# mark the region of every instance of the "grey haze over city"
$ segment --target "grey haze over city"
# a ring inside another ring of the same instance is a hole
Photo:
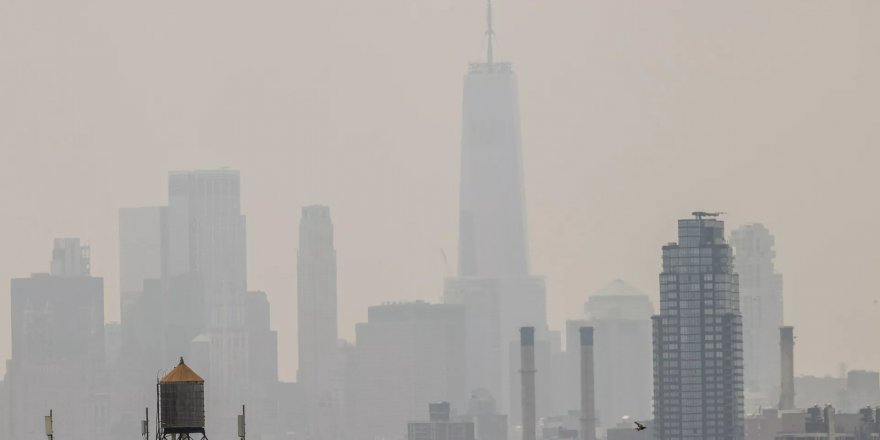
[[[492,44],[487,44],[487,4],[479,0],[400,0],[309,2],[157,1],[133,5],[109,0],[31,2],[0,0],[0,203],[7,210],[1,221],[0,281],[13,280],[0,298],[0,360],[6,379],[0,387],[0,438],[44,433],[38,416],[34,430],[11,428],[14,383],[13,296],[53,290],[37,273],[94,280],[75,288],[103,294],[103,369],[127,369],[126,353],[157,354],[147,362],[129,359],[129,376],[153,361],[170,372],[181,355],[205,380],[209,437],[233,437],[235,412],[247,401],[255,439],[415,438],[411,422],[428,420],[428,403],[451,402],[454,425],[463,416],[504,415],[504,438],[528,438],[527,373],[520,383],[520,343],[535,348],[537,413],[543,439],[565,438],[570,410],[582,411],[579,326],[590,327],[595,344],[595,418],[574,415],[574,428],[592,419],[594,438],[608,438],[622,416],[671,422],[657,380],[686,373],[655,367],[671,349],[662,339],[667,312],[686,319],[685,284],[678,310],[661,310],[662,288],[688,270],[689,233],[706,239],[692,247],[711,250],[716,277],[739,273],[739,283],[707,277],[723,294],[710,313],[732,317],[715,329],[742,364],[744,395],[731,397],[731,431],[716,438],[756,438],[747,418],[770,406],[785,411],[833,404],[841,417],[880,403],[880,352],[871,341],[880,329],[880,291],[872,279],[880,264],[877,203],[879,150],[880,4],[870,1],[579,1],[494,0]],[[88,432],[100,438],[136,438],[144,406],[156,407],[155,368],[127,383],[137,398],[137,404],[105,398],[106,419],[131,416],[131,434],[116,425]],[[127,327],[125,302],[199,291],[204,311],[196,320],[174,301],[137,306]],[[781,325],[794,326],[794,401],[783,405],[785,356],[779,353]],[[715,438],[708,409],[699,427],[648,428],[656,438]],[[643,343],[643,357],[614,357],[630,348],[601,339],[609,335]],[[149,330],[192,336],[140,349]],[[401,348],[424,341],[444,346],[445,356]],[[410,374],[412,394],[395,400],[396,377]],[[133,290],[124,285],[126,252],[136,277]],[[363,405],[386,394],[388,407],[369,413]],[[88,271],[77,266],[80,245],[88,245]],[[494,440],[496,435],[476,421],[477,439]],[[144,231],[162,245],[143,251]],[[219,400],[220,384],[230,385],[230,402]],[[403,329],[412,330],[412,342],[393,340]],[[89,400],[113,392],[88,387]],[[384,365],[403,353],[410,364]],[[247,362],[235,354],[239,343],[249,351]],[[631,381],[637,395],[618,397]],[[425,375],[446,374],[442,387]],[[536,327],[531,339],[517,328]],[[498,407],[474,410],[493,399]]]

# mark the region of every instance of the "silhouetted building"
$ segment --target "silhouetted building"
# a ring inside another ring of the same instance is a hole
[[[277,337],[269,324],[269,305],[265,294],[246,291],[246,248],[245,217],[241,214],[239,173],[233,169],[171,172],[168,176],[168,207],[120,209],[120,285],[123,298],[119,359],[110,378],[115,391],[112,396],[114,436],[128,435],[130,421],[142,417],[143,407],[153,405],[155,373],[183,357],[207,379],[207,405],[208,425],[219,431],[234,431],[235,417],[243,402],[249,405],[249,438],[267,434],[282,427],[274,421],[278,413],[277,372]]]
[[[523,180],[521,143],[516,76],[510,63],[495,62],[493,52],[491,14],[490,8],[486,62],[472,63],[464,79],[461,152],[461,170],[459,212],[459,241],[458,276],[446,280],[444,302],[462,304],[467,308],[467,350],[468,390],[486,389],[496,397],[504,410],[514,411],[520,396],[508,395],[508,384],[518,381],[516,372],[510,369],[510,348],[517,340],[517,328],[524,326],[535,326],[538,340],[546,340],[546,304],[544,279],[530,276]]]
[[[714,218],[713,214],[696,212],[693,219],[678,220],[678,243],[671,243],[663,247],[663,271],[660,275],[660,314],[653,316],[654,377],[654,428],[657,440],[742,440],[744,435],[743,417],[742,332],[739,310],[738,279],[733,270],[733,251],[724,239],[724,223]]]
[[[275,425],[278,421],[279,412],[278,405],[279,396],[278,391],[278,369],[277,332],[271,329],[270,320],[270,306],[265,292],[259,291],[252,291],[247,294],[247,311],[246,324],[248,335],[248,358],[252,361],[249,370],[250,375],[247,401],[249,410],[247,416],[248,424],[255,427],[261,427],[261,434],[277,433],[281,427]]]
[[[852,370],[847,372],[846,397],[846,405],[844,408],[848,411],[854,411],[860,408],[877,406],[880,405],[880,374],[876,371]]]
[[[191,278],[196,295],[196,308],[187,311],[190,320],[203,322],[203,339],[207,340],[209,363],[207,370],[203,370],[207,381],[208,423],[217,430],[231,432],[235,429],[235,417],[247,393],[248,371],[248,335],[246,327],[246,242],[245,219],[240,210],[240,184],[238,171],[222,169],[173,172],[169,174],[169,204],[167,208],[168,244],[167,275],[172,278]]]
[[[781,423],[780,410],[773,408],[763,409],[759,413],[747,415],[745,419],[745,440],[774,440],[775,436],[781,431]]]
[[[11,440],[40,439],[44,434],[41,419],[50,409],[54,410],[55,429],[58,434],[70,438],[106,439],[108,435],[108,385],[105,379],[103,278],[91,277],[89,247],[81,246],[78,239],[56,239],[51,264],[51,274],[39,273],[27,278],[16,278],[11,281],[12,357],[7,364],[7,391],[10,404],[8,423]]]
[[[139,207],[119,209],[119,258],[120,304],[122,321],[127,317],[128,310],[144,290],[144,281],[152,279],[160,279],[163,274],[162,265],[164,260],[162,252],[168,246],[164,243],[163,236],[166,230],[165,225],[165,207]]]
[[[508,416],[497,413],[496,401],[487,390],[479,389],[472,392],[468,405],[468,411],[467,416],[474,422],[476,438],[480,440],[507,440],[508,424]]]
[[[279,433],[285,434],[281,438],[298,438],[306,435],[303,431],[307,425],[305,405],[306,401],[303,395],[301,387],[298,383],[292,382],[280,382],[277,384],[278,406],[278,417]]]
[[[336,428],[340,410],[339,394],[336,385],[340,379],[333,376],[337,371],[337,289],[336,252],[334,248],[333,229],[329,208],[325,206],[309,206],[303,208],[299,232],[298,271],[298,335],[299,365],[297,379],[306,393],[309,427],[313,440],[332,440],[339,437]]]
[[[585,324],[594,327],[596,336],[594,346],[595,355],[596,403],[599,426],[609,427],[622,417],[627,415],[639,420],[650,418],[652,392],[651,323],[650,318],[654,312],[652,302],[646,294],[620,280],[615,280],[609,285],[590,296],[583,309],[587,318]],[[576,350],[570,353],[570,357],[575,364],[579,356],[576,346],[567,345]],[[625,370],[619,367],[626,364]]]
[[[843,408],[846,398],[846,378],[826,376],[822,377],[812,376],[799,376],[794,378],[795,388],[795,408],[807,408],[817,404],[831,404],[836,407]]]
[[[351,425],[352,438],[393,438],[403,436],[407,422],[418,419],[423,407],[431,402],[446,401],[457,407],[465,401],[464,339],[464,309],[459,305],[414,302],[373,306],[368,309],[368,322],[356,325],[356,345],[350,354],[347,420]]]
[[[628,417],[623,417],[618,421],[616,425],[607,429],[607,433],[606,440],[637,440],[650,439],[654,438],[653,426],[654,424],[652,420],[639,420],[647,429],[637,432],[634,420]]]
[[[818,406],[809,407],[806,411],[795,411],[781,413],[780,432],[775,436],[775,440],[868,440],[880,438],[880,428],[877,423],[880,409],[866,408],[854,413],[838,413],[832,405],[825,405],[823,409]]]
[[[429,421],[425,422],[409,422],[407,431],[407,440],[475,440],[475,430],[474,423],[470,421],[452,421],[450,404],[447,402],[429,403]]]
[[[541,427],[540,429],[541,435],[538,437],[543,440],[565,440],[569,439],[573,440],[582,439],[580,435],[581,414],[579,410],[573,410],[563,415],[557,415],[543,418],[540,423]]]
[[[774,249],[774,236],[761,224],[747,224],[731,232],[730,243],[735,251],[735,272],[739,275],[740,295],[740,306],[743,324],[743,347],[744,377],[746,392],[746,411],[750,412],[759,407],[775,406],[779,395],[780,373],[779,327],[783,325],[782,275],[775,271],[774,260],[776,253]]]

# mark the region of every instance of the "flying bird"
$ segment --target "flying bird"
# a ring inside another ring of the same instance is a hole
[[[647,428],[644,425],[637,421],[634,421],[634,422],[636,426],[636,431],[641,431]]]

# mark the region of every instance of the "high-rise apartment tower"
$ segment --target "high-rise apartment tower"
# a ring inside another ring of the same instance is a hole
[[[735,272],[739,275],[740,299],[743,324],[744,381],[746,389],[755,398],[745,402],[749,413],[761,406],[766,407],[774,405],[779,394],[780,373],[779,329],[783,324],[782,275],[775,272],[774,261],[774,237],[762,224],[747,224],[731,232],[730,243],[735,251]]]
[[[670,243],[662,248],[663,270],[660,276],[660,314],[653,316],[654,378],[654,427],[656,440],[742,440],[744,436],[743,405],[742,323],[739,307],[738,277],[733,270],[733,251],[724,238],[724,223],[713,213],[694,212],[694,218],[678,220],[678,243]]]

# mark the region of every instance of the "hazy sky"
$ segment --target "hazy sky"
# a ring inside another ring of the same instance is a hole
[[[117,208],[166,204],[168,170],[227,166],[241,170],[243,209],[248,218],[249,287],[268,292],[279,340],[281,378],[292,381],[296,368],[296,238],[301,205],[330,204],[336,231],[341,335],[352,339],[354,323],[366,319],[366,306],[389,300],[439,299],[447,270],[441,248],[455,269],[462,77],[468,64],[483,56],[484,3],[480,0],[190,1],[127,2],[116,0],[46,1],[0,0],[0,238],[0,281],[48,270],[52,237],[77,236],[92,245],[92,273],[105,278],[107,320],[118,320]],[[785,276],[786,320],[796,326],[796,372],[813,374],[834,373],[840,360],[855,368],[880,369],[880,351],[872,348],[880,327],[878,171],[880,131],[880,3],[873,1],[774,1],[496,0],[497,54],[513,63],[519,78],[532,270],[546,276],[551,326],[578,315],[587,295],[619,277],[656,296],[662,244],[676,239],[676,221],[696,209],[727,211],[728,230],[745,222],[763,222],[777,236],[778,266]],[[8,286],[0,299],[0,360],[10,356]]]

